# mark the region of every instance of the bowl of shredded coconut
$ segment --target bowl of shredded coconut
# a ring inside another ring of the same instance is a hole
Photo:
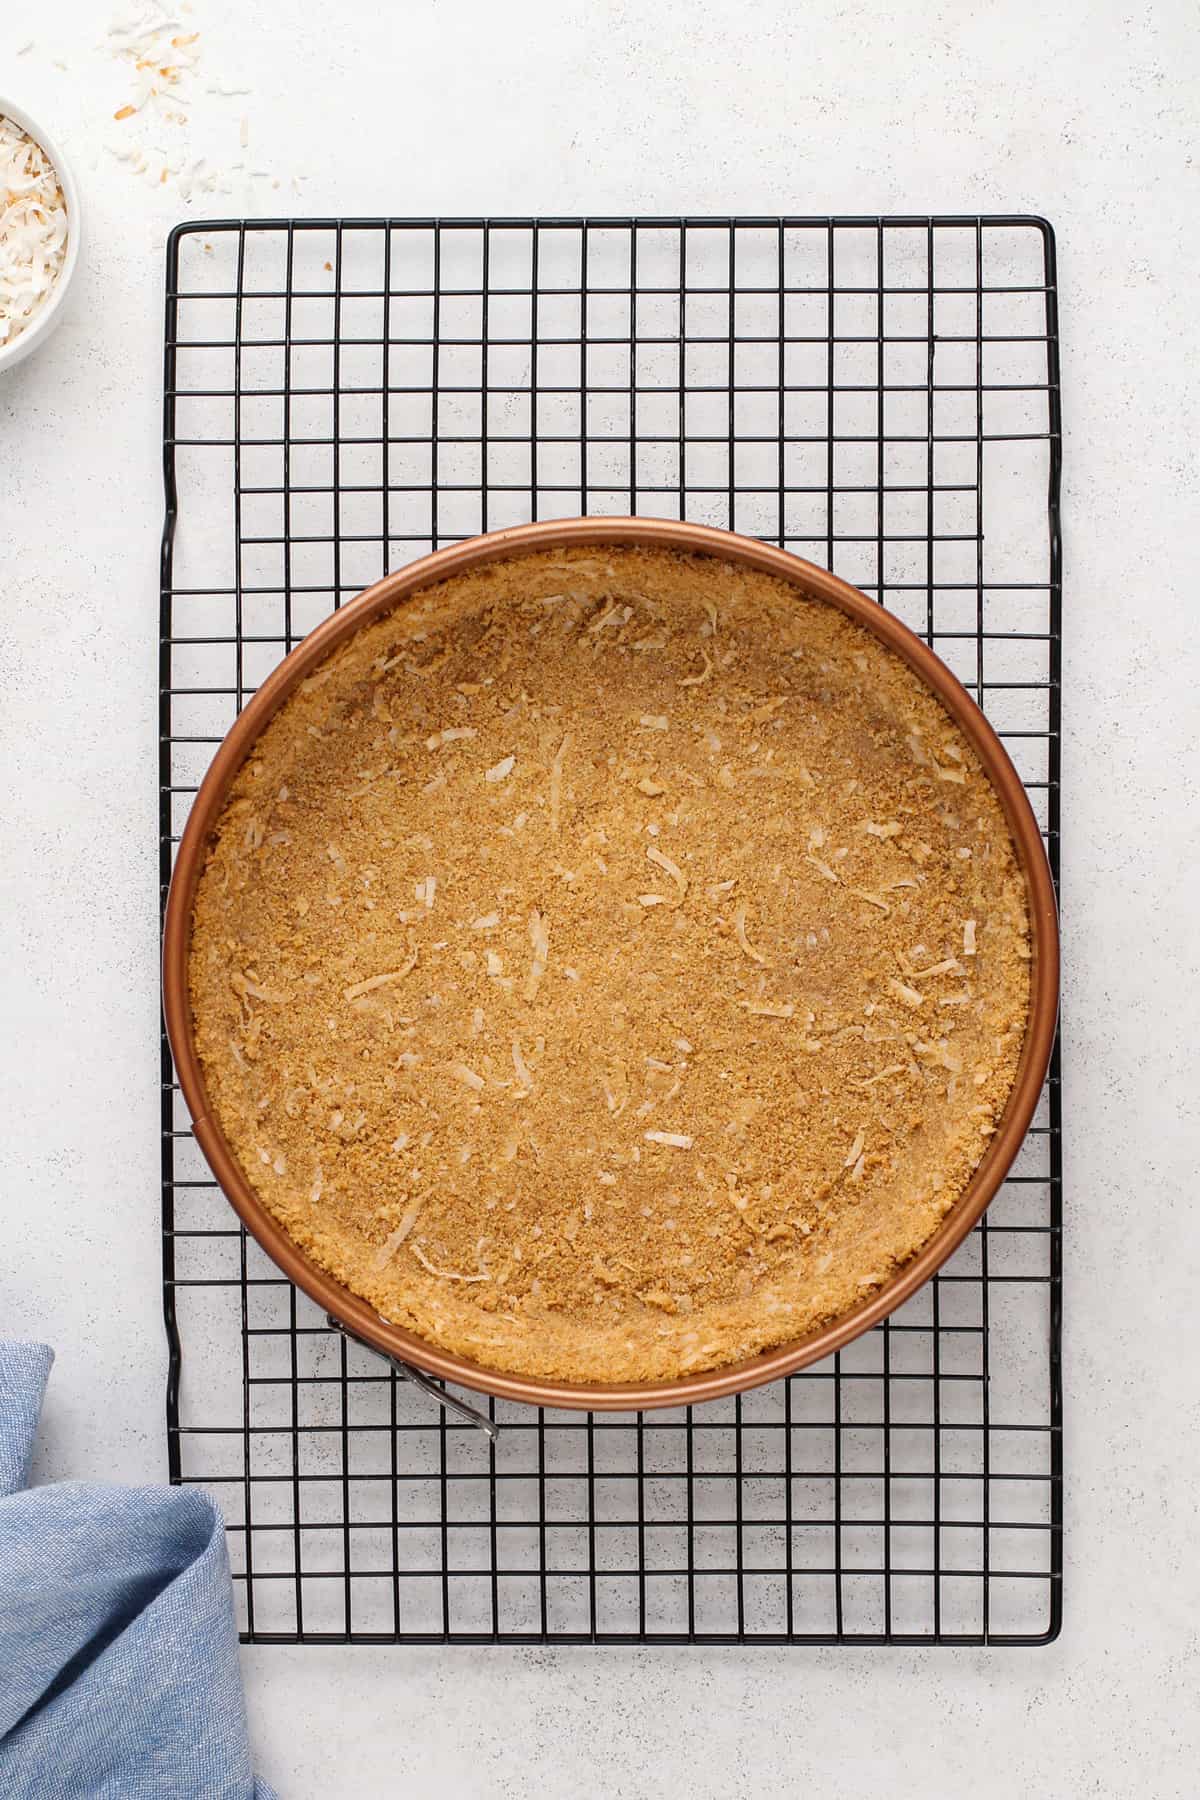
[[[77,189],[66,163],[42,129],[18,107],[0,96],[0,373],[28,356],[49,334],[60,317],[65,296],[77,263],[80,237]]]

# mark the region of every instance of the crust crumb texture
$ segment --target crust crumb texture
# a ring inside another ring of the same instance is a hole
[[[863,628],[787,583],[706,557],[665,551],[580,549],[511,557],[424,590],[335,651],[277,712],[241,769],[213,834],[195,900],[189,976],[196,1040],[214,1115],[260,1200],[306,1254],[393,1322],[484,1366],[535,1377],[602,1382],[661,1380],[723,1366],[808,1333],[860,1303],[925,1244],[970,1182],[1013,1086],[1028,1015],[1030,952],[1024,885],[999,802],[969,743],[917,676]]]

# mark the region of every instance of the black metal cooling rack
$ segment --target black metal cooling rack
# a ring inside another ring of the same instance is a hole
[[[1057,875],[1060,657],[1059,376],[1053,234],[1037,218],[845,218],[258,221],[184,225],[167,254],[161,651],[161,876],[165,895],[177,834],[212,750],[260,679],[320,617],[389,568],[462,536],[533,518],[633,511],[728,526],[784,544],[860,585],[921,632],[981,701],[1024,775]],[[581,1416],[493,1403],[499,1441],[448,1418],[368,1351],[336,1334],[236,1225],[191,1137],[163,1042],[163,1230],[170,1479],[202,1485],[225,1511],[243,1634],[258,1641],[1046,1642],[1060,1629],[1062,1555],[1060,1129],[1058,1055],[1037,1118],[1005,1189],[944,1271],[890,1320],[827,1363],[742,1398],[667,1414]]]

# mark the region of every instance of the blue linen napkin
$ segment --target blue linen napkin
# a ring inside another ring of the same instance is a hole
[[[67,1482],[30,1489],[26,1486],[33,1441],[54,1353],[43,1345],[0,1342],[0,1795],[19,1800],[275,1800],[252,1773],[223,1522],[213,1502],[192,1489]]]

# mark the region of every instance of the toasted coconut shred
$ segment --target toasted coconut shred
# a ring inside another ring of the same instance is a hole
[[[609,549],[515,557],[451,579],[358,632],[278,712],[235,780],[198,885],[190,973],[197,1042],[215,1116],[263,1203],[308,1255],[389,1319],[484,1365],[540,1377],[598,1381],[659,1379],[719,1366],[803,1334],[853,1306],[921,1248],[965,1187],[1004,1111],[1025,1035],[1030,963],[1023,885],[999,805],[971,747],[909,669],[843,615],[781,583],[703,557]]]

